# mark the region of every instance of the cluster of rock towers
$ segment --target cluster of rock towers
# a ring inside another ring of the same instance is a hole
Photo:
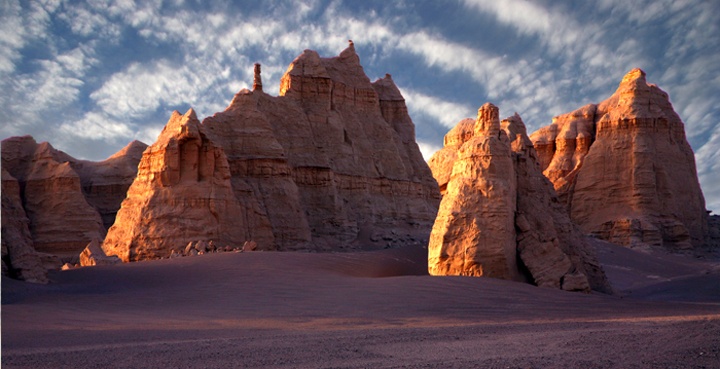
[[[499,109],[488,102],[479,109],[477,119],[464,119],[445,136],[445,145],[426,164],[415,141],[415,128],[401,94],[389,74],[373,82],[367,78],[352,43],[336,57],[324,58],[308,49],[294,60],[282,78],[279,97],[263,93],[260,64],[255,64],[253,90],[240,90],[226,109],[200,121],[192,109],[183,115],[175,111],[155,143],[148,147],[136,141],[104,162],[77,160],[27,136],[2,141],[2,210],[3,274],[33,282],[47,282],[45,270],[74,259],[92,242],[94,252],[117,256],[126,262],[162,258],[181,253],[189,242],[211,242],[219,247],[254,242],[259,250],[353,250],[361,248],[362,234],[392,234],[399,243],[429,239],[428,266],[432,275],[489,276],[567,290],[613,292],[585,234],[632,247],[686,250],[700,247],[708,233],[704,201],[697,180],[692,152],[685,138],[683,125],[663,91],[645,82],[645,74],[637,68],[624,77],[617,92],[606,101],[554,118],[552,124],[529,136],[519,115],[499,120]]]

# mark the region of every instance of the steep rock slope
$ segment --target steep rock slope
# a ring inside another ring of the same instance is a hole
[[[497,107],[488,103],[479,108],[477,119],[471,127],[468,120],[461,121],[445,138],[446,146],[432,157],[429,164],[440,185],[445,191],[431,235],[428,260],[430,273],[434,275],[457,275],[482,276],[530,282],[542,287],[587,292],[591,289],[608,293],[612,290],[592,249],[579,228],[571,222],[556,197],[551,184],[542,174],[537,164],[538,158],[521,119],[517,114],[500,122]]]
[[[47,142],[39,144],[30,136],[8,138],[2,142],[2,165],[7,174],[16,179],[20,198],[19,204],[29,220],[29,229],[34,247],[38,251],[61,257],[66,261],[74,260],[92,239],[102,239],[114,221],[116,213],[125,195],[137,172],[137,167],[143,152],[147,146],[139,141],[135,141],[105,161],[95,162],[76,159],[54,148]]]
[[[34,283],[48,283],[47,272],[35,250],[29,228],[29,221],[22,206],[20,195],[20,187],[18,181],[8,173],[3,166],[2,174],[2,274],[18,279]]]
[[[372,84],[364,72],[351,42],[349,47],[334,58],[321,58],[315,51],[306,50],[292,62],[281,81],[280,96],[274,97],[263,92],[259,65],[255,71],[254,91],[240,91],[225,111],[203,120],[209,136],[225,149],[230,165],[234,192],[241,203],[253,204],[259,222],[271,225],[273,241],[265,244],[254,238],[260,249],[317,249],[321,250],[353,248],[361,232],[389,231],[426,237],[435,215],[439,201],[437,186],[415,142],[414,129],[402,96],[389,75]]]
[[[182,252],[189,240],[211,240],[220,245],[229,244],[245,239],[247,213],[249,209],[241,207],[234,195],[230,181],[230,170],[223,149],[217,146],[210,140],[192,108],[184,116],[175,111],[155,143],[145,151],[138,168],[138,174],[130,188],[115,221],[101,247],[107,255],[118,255],[124,262],[165,257],[174,252]],[[255,235],[260,240],[272,237],[271,230],[260,228]]]
[[[23,207],[29,219],[29,227],[33,240],[34,248],[38,251],[56,255],[68,259],[78,255],[93,238],[102,239],[106,233],[99,214],[96,209],[89,205],[81,190],[81,180],[70,164],[71,157],[64,153],[56,150],[48,142],[38,144],[29,136],[6,139],[2,143],[2,167],[18,180]]]
[[[617,91],[608,99],[597,105],[588,105],[574,112],[554,118],[553,124],[534,133],[531,138],[541,158],[540,163],[545,175],[551,180],[573,219],[586,231],[608,241],[632,247],[664,247],[670,250],[685,250],[702,245],[708,234],[704,197],[699,187],[693,153],[685,137],[684,125],[673,109],[667,94],[655,85],[646,83],[645,72],[635,68],[624,77]]]

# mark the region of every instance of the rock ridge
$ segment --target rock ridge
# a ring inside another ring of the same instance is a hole
[[[615,94],[599,104],[589,104],[573,112],[553,118],[552,124],[537,131],[530,137],[539,154],[541,167],[551,181],[571,216],[585,231],[607,241],[638,248],[662,248],[672,251],[688,251],[702,246],[707,241],[708,229],[704,198],[699,186],[693,152],[686,140],[683,122],[673,109],[667,94],[655,85],[647,83],[645,71],[635,68],[624,76]]]
[[[563,207],[558,201],[551,183],[543,176],[538,164],[539,158],[526,132],[525,126],[518,113],[500,121],[498,107],[488,103],[480,107],[476,121],[464,119],[446,135],[444,148],[434,154],[428,163],[443,192],[443,197],[430,238],[428,261],[429,270],[431,275],[451,275],[482,276],[527,282],[543,287],[584,292],[594,290],[606,293],[613,292],[592,248],[579,227],[570,221]]]

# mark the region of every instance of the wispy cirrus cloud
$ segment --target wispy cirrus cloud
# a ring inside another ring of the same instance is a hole
[[[6,136],[29,133],[52,142],[76,155],[100,160],[132,139],[153,140],[173,109],[183,110],[193,106],[201,117],[224,109],[234,93],[251,83],[252,62],[261,62],[266,92],[277,93],[280,79],[290,61],[308,47],[325,56],[336,55],[353,38],[368,76],[373,79],[389,71],[403,91],[417,128],[417,138],[425,155],[438,148],[446,131],[461,119],[475,116],[475,110],[488,100],[499,106],[504,117],[518,111],[531,132],[549,123],[551,117],[609,97],[624,74],[635,66],[647,70],[649,80],[667,91],[686,126],[690,142],[697,150],[698,168],[705,187],[711,187],[713,152],[720,150],[715,137],[720,106],[720,46],[718,24],[713,15],[720,12],[720,3],[703,1],[640,0],[631,2],[608,0],[594,2],[515,0],[460,0],[456,3],[404,2],[401,7],[378,0],[361,2],[323,1],[244,3],[208,1],[200,8],[188,2],[152,0],[28,1],[7,0],[0,5],[0,89],[0,102],[6,107],[0,114],[0,134]]]

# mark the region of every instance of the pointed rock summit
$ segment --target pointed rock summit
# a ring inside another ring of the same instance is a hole
[[[539,169],[537,155],[519,114],[499,121],[499,109],[488,102],[480,108],[476,120],[463,120],[446,135],[444,148],[433,155],[428,163],[443,192],[442,202],[431,234],[428,257],[429,270],[432,275],[451,275],[482,276],[528,282],[543,287],[585,292],[596,290],[610,294],[612,290],[591,246],[579,228],[570,221],[562,205],[558,204],[551,184]]]
[[[270,96],[261,90],[260,69],[256,64],[253,92],[245,89],[236,94],[227,109],[198,123],[192,111],[184,116],[174,115],[156,143],[145,152],[135,181],[103,245],[105,252],[120,256],[124,261],[169,257],[177,249],[197,240],[240,243],[253,241],[258,250],[338,250],[357,248],[360,233],[395,232],[414,238],[427,238],[440,201],[437,186],[416,144],[414,125],[407,112],[405,101],[389,75],[373,83],[366,76],[351,41],[349,47],[333,58],[321,58],[315,51],[306,50],[292,62],[281,80],[280,96]],[[215,154],[214,175],[203,172],[204,152]]]
[[[29,231],[31,248],[39,253],[49,266],[66,262],[76,263],[80,253],[91,240],[104,238],[107,228],[111,226],[122,201],[137,172],[137,166],[143,151],[148,146],[136,140],[103,162],[95,162],[76,159],[44,142],[39,144],[30,136],[8,138],[2,141],[2,167],[7,173],[4,178],[14,178],[8,184],[13,183],[19,190],[17,195],[19,207],[17,214],[25,214],[9,224],[3,217],[4,234],[24,234],[24,226]],[[3,196],[3,206],[12,201]]]
[[[590,104],[573,112],[553,118],[552,124],[537,131],[530,137],[540,156],[541,169],[551,181],[571,216],[585,231],[605,240],[631,247],[661,247],[673,251],[687,250],[703,245],[708,232],[704,198],[699,186],[693,153],[685,137],[684,125],[673,109],[667,94],[655,85],[647,83],[645,73],[639,69],[633,69],[622,80],[616,92],[609,98],[599,104]]]
[[[199,240],[212,240],[221,245],[230,244],[246,238],[246,214],[248,210],[241,207],[234,195],[230,181],[230,170],[223,149],[215,144],[207,135],[205,127],[200,124],[194,111],[190,109],[184,116],[175,111],[155,143],[145,151],[138,168],[138,175],[129,190],[115,221],[101,247],[107,255],[118,255],[124,262],[148,259],[154,259],[169,256],[173,251],[181,252],[188,239]]]

